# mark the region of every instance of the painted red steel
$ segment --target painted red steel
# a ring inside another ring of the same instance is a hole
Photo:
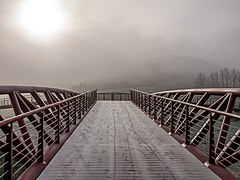
[[[159,92],[153,94],[131,89],[130,93],[101,93],[97,94],[97,90],[80,93],[62,89],[30,86],[0,86],[0,95],[7,95],[9,103],[2,106],[13,107],[13,117],[6,119],[0,110],[0,179],[14,179],[18,177],[21,179],[35,179],[61,147],[97,100],[130,100],[135,104],[174,138],[223,179],[235,178],[239,178],[240,148],[240,116],[235,112],[240,112],[240,89],[197,89]]]
[[[218,175],[224,179],[235,179],[240,178],[240,115],[238,115],[240,111],[240,89],[195,89],[159,92],[151,94],[137,90],[131,89],[130,92],[132,102],[138,106],[143,111],[147,114],[160,126],[185,147]],[[150,98],[155,100],[153,101],[149,101]]]
[[[65,90],[53,88],[26,86],[0,86],[0,94],[8,96],[11,102],[11,107],[13,108],[12,117],[6,119],[0,111],[0,179],[14,179],[18,177],[20,179],[35,179],[71,134],[97,100],[97,89],[81,93]],[[31,100],[28,100],[30,95]],[[26,96],[27,93],[28,98]]]

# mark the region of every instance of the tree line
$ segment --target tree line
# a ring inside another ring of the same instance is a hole
[[[223,68],[218,71],[212,72],[208,74],[204,73],[205,72],[200,72],[197,76],[195,80],[195,83],[196,87],[208,87],[227,88],[231,88],[240,87],[240,71],[234,68],[231,69],[227,68]]]

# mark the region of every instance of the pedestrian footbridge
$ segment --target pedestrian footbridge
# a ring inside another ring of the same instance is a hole
[[[0,87],[1,96],[0,108],[0,179],[103,179],[200,179],[238,179],[240,168],[240,116],[238,115],[240,90],[236,89],[212,89],[169,91],[150,94],[145,92],[131,89],[129,93],[99,93],[95,90],[81,93],[60,89],[39,87],[13,86]]]

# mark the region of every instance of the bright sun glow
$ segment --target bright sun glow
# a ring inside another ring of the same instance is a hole
[[[53,35],[58,32],[63,30],[65,25],[65,23],[64,25],[65,19],[64,15],[57,2],[53,0],[25,0],[27,1],[23,1],[20,7],[20,13],[18,17],[18,20],[22,28],[29,33],[30,33],[35,36],[41,37],[46,36]]]

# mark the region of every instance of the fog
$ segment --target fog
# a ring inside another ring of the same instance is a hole
[[[240,56],[240,0],[202,0],[198,1],[188,0],[149,0],[62,0],[56,1],[65,17],[65,24],[61,31],[47,36],[38,37],[25,31],[18,23],[19,9],[24,1],[6,0],[0,0],[0,84],[34,84],[38,85],[71,86],[80,82],[96,82],[117,80],[128,81],[137,81],[146,77],[157,79],[161,77],[186,78],[201,71],[209,71],[224,67],[233,67],[240,68],[239,60]]]

